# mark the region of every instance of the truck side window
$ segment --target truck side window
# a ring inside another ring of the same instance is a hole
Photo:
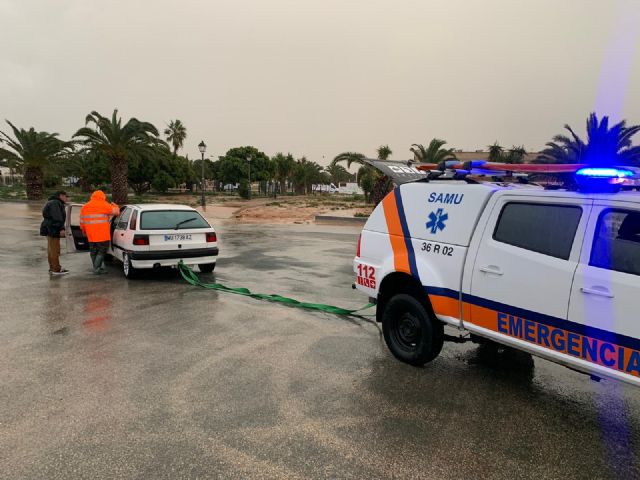
[[[569,258],[574,239],[582,213],[582,208],[578,206],[531,203],[519,203],[513,202],[505,205],[502,210],[495,229],[493,237],[496,241],[543,254],[566,260]]]
[[[617,209],[607,209],[601,213],[598,220],[590,258],[590,266],[637,275],[640,275],[640,211],[636,211]]]

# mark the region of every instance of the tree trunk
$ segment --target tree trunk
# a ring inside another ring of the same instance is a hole
[[[38,200],[42,199],[43,193],[43,180],[44,178],[42,170],[40,167],[30,166],[25,166],[25,173],[24,177],[26,186],[27,200]]]
[[[83,193],[87,193],[91,191],[91,185],[89,181],[86,177],[81,177],[79,181],[80,186]]]
[[[112,189],[112,196],[113,202],[119,205],[125,205],[128,200],[128,166],[126,158],[115,157],[111,159]]]

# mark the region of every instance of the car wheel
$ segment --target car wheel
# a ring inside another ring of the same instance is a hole
[[[125,277],[129,279],[134,278],[137,274],[137,270],[131,265],[131,261],[128,253],[123,253],[123,272]]]
[[[207,264],[200,264],[198,265],[200,272],[205,273],[211,273],[215,269],[216,263],[211,263]]]
[[[443,324],[432,318],[423,304],[413,296],[406,294],[396,294],[385,305],[382,317],[382,324],[385,341],[392,354],[401,361],[416,366],[420,366],[431,361],[436,358],[442,349],[444,338]]]

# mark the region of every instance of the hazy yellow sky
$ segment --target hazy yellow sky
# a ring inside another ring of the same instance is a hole
[[[202,138],[215,158],[233,146],[252,144],[270,154],[283,150],[325,164],[338,153],[347,150],[373,155],[377,146],[389,143],[396,159],[410,158],[409,145],[439,137],[447,140],[451,146],[468,150],[480,149],[496,140],[506,146],[524,144],[528,150],[538,150],[567,123],[583,131],[585,118],[598,104],[600,111],[640,124],[640,0],[85,0],[0,0],[0,115],[22,126],[53,131],[69,136],[82,125],[90,109],[109,115],[116,106],[125,117],[134,116],[162,127],[171,119],[179,118],[187,125],[189,136],[183,152],[197,157],[197,144]]]

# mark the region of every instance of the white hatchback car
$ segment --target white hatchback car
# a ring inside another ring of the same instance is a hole
[[[163,267],[176,267],[180,261],[191,266],[197,265],[201,272],[209,273],[214,270],[219,252],[216,233],[213,227],[194,208],[184,205],[160,204],[141,204],[122,207],[120,215],[112,219],[111,227],[112,239],[108,253],[122,263],[125,277],[130,278],[136,275],[139,269],[147,269]],[[66,235],[68,252],[88,251],[89,244],[79,225],[80,204],[67,205]]]

